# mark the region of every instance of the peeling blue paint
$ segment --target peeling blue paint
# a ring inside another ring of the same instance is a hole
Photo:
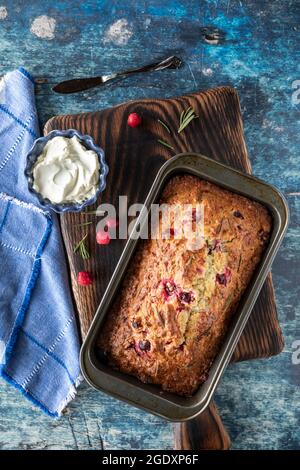
[[[262,0],[185,0],[151,0],[147,2],[76,0],[62,0],[58,2],[31,0],[24,9],[24,0],[1,0],[1,6],[6,6],[8,15],[0,24],[1,74],[23,64],[37,81],[37,104],[42,123],[55,114],[97,110],[131,99],[173,96],[223,84],[230,84],[236,87],[240,95],[247,143],[255,174],[280,188],[288,198],[291,211],[291,222],[287,236],[274,264],[273,273],[280,319],[286,342],[285,350],[279,357],[229,366],[216,395],[217,404],[231,436],[234,448],[276,448],[285,449],[300,448],[300,421],[298,408],[300,401],[300,366],[291,365],[292,341],[300,339],[299,276],[300,257],[299,118],[300,105],[292,104],[293,81],[300,79],[299,48],[300,3],[296,0],[266,2]],[[33,448],[100,449],[154,448],[167,449],[172,447],[172,425],[97,392],[83,385],[78,396],[62,419],[55,423],[30,406],[18,393],[6,384],[0,383],[0,449]],[[125,82],[76,95],[61,96],[51,93],[51,86],[56,82],[69,77],[103,73],[150,61],[175,52],[189,63],[182,69],[135,77]],[[103,42],[105,30],[118,19],[127,19],[133,34],[123,46]],[[31,22],[40,15],[46,15],[56,20],[54,38],[49,40],[36,37],[30,31]],[[218,47],[203,42],[203,27],[217,27],[226,37]]]

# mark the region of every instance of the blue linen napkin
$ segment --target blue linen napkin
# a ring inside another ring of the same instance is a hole
[[[63,248],[57,217],[54,213],[44,210],[27,188],[27,181],[24,175],[26,156],[34,141],[39,135],[39,128],[34,96],[34,84],[31,77],[25,69],[21,68],[4,76],[0,82],[0,365],[1,376],[17,388],[34,403],[51,416],[58,417],[69,401],[75,396],[76,388],[80,381],[79,354],[80,344],[70,292]]]

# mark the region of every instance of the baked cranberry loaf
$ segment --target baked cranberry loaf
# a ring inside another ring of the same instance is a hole
[[[164,238],[141,240],[124,280],[119,294],[115,300],[99,339],[98,345],[102,353],[106,354],[111,364],[121,371],[138,377],[141,381],[160,385],[163,390],[190,397],[206,379],[211,365],[218,352],[240,299],[248,284],[261,258],[271,231],[272,221],[267,209],[258,203],[191,175],[180,175],[172,178],[166,186],[160,202],[170,204],[204,204],[204,244],[199,250],[191,250],[185,238],[177,239],[173,230],[169,239]]]

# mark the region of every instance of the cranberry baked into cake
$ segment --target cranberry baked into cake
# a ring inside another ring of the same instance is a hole
[[[98,341],[98,346],[107,357],[110,363],[121,371],[135,376],[144,382],[157,384],[167,391],[190,397],[206,379],[211,364],[218,352],[240,299],[248,284],[261,258],[271,231],[272,221],[267,209],[258,203],[191,175],[180,175],[172,178],[165,187],[160,203],[171,204],[202,204],[204,208],[204,243],[199,250],[191,250],[185,238],[177,239],[173,232],[169,238],[141,240],[128,271],[124,278],[120,292],[114,302]]]

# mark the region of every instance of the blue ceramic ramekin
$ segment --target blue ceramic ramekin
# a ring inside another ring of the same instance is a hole
[[[52,130],[47,136],[39,138],[35,141],[33,146],[27,156],[25,172],[28,182],[28,190],[35,195],[42,206],[49,208],[59,213],[68,212],[80,212],[83,208],[96,202],[98,195],[103,192],[106,186],[106,179],[109,169],[106,163],[103,149],[102,149],[96,145],[90,136],[81,134],[77,131],[73,129],[63,131],[61,130]],[[33,189],[33,168],[38,158],[42,153],[47,142],[57,136],[69,138],[76,136],[87,150],[93,150],[98,156],[100,165],[98,186],[95,196],[80,203],[65,203],[59,204],[53,203],[48,199],[41,197],[43,196]]]

